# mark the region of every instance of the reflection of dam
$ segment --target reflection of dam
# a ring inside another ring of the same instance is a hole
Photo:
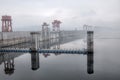
[[[0,53],[0,64],[4,63],[4,68],[5,74],[9,74],[10,75],[14,73],[14,58],[15,58],[23,54],[24,53]]]
[[[93,32],[88,32],[87,35],[88,33],[87,40],[87,50],[83,51],[81,54],[87,55],[87,70],[88,74],[93,74],[94,72],[94,68],[93,70],[94,66],[94,57],[93,52],[94,54],[93,45]],[[14,58],[23,54],[19,53],[16,51],[16,53],[6,53],[8,52],[4,53],[1,53],[0,56],[1,61],[0,59],[1,64],[3,61],[4,63],[5,73],[7,74],[14,73],[14,64],[15,66],[14,62]],[[48,55],[49,57],[51,53],[47,51],[47,50],[52,51],[51,46],[58,46],[59,48],[54,49],[52,50],[61,51],[60,49],[60,43],[62,43],[73,40],[75,39],[68,40],[70,39],[64,39],[67,41],[62,40],[64,41],[57,39],[59,40],[56,40],[56,44],[55,42],[54,45],[51,45],[50,42],[52,41],[47,40],[42,43],[42,41],[41,44],[42,44],[41,51],[43,50],[45,51],[40,53],[42,54],[47,58]],[[36,70],[40,68],[40,60],[39,62],[40,57],[38,53],[33,51],[34,52],[29,53],[31,54],[31,68],[32,70]],[[72,51],[68,50],[67,49],[66,53],[60,52],[52,52],[52,54],[58,55],[63,54],[75,54],[75,51],[77,54],[77,50],[74,50],[74,52],[70,53]],[[16,48],[8,48],[8,50],[14,49]],[[6,54],[10,54],[8,56],[10,57],[5,56],[5,53]],[[4,56],[5,57],[7,58],[5,60]],[[7,48],[3,48],[1,49],[5,49]],[[17,49],[19,49],[18,47]],[[20,49],[22,49],[21,47]]]
[[[93,31],[88,31],[87,34],[87,51],[82,53],[80,54],[82,54],[86,53],[87,57],[87,73],[89,74],[93,74],[94,72],[94,47],[93,42],[94,44],[93,35],[94,34]],[[38,69],[39,67],[39,55],[37,56],[35,56],[39,53],[31,53],[32,67],[33,68]],[[62,54],[62,52],[60,53],[53,52],[56,56],[58,53],[58,55]],[[70,51],[70,49],[67,54],[71,54]],[[46,58],[46,55],[49,56],[51,55],[49,54],[50,55],[46,54],[42,54],[45,55]],[[49,53],[46,51],[45,49],[46,53]],[[59,50],[58,48],[57,50]],[[74,52],[73,54],[75,54]],[[48,49],[48,48],[47,47],[47,49]],[[34,55],[33,56],[33,54],[34,54]]]
[[[7,61],[11,59],[13,59],[20,56],[21,55],[23,55],[23,53],[0,53],[0,64],[2,64],[2,62]]]

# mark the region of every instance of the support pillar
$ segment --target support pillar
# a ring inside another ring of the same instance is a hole
[[[94,32],[92,31],[87,31],[87,51],[89,52],[93,52],[93,36]]]
[[[32,32],[30,33],[31,35],[31,39],[32,37],[31,42],[31,46],[30,50],[33,52],[37,52],[37,51],[39,47],[40,42],[39,44],[40,40],[39,34],[41,33],[37,32]]]
[[[94,41],[93,40],[93,36],[94,32],[92,31],[87,31],[87,53],[88,51],[87,56],[87,70],[88,74],[93,74],[94,72],[94,49],[93,45]]]
[[[31,54],[31,68],[32,70],[36,70],[39,69],[39,53],[33,52]]]

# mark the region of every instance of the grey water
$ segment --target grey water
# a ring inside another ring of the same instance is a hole
[[[94,42],[94,52],[92,56],[93,58],[93,63],[91,64],[93,69],[93,70],[90,74],[88,70],[89,67],[87,61],[89,61],[92,59],[88,59],[88,55],[78,54],[46,54],[39,54],[39,53],[35,55],[30,53],[6,53],[0,54],[0,80],[120,80],[120,42],[119,35],[117,36],[112,35],[114,34],[103,35],[105,34],[96,35],[95,33]],[[70,49],[82,49],[86,48],[86,40],[82,39],[76,39],[78,40],[73,40],[69,42],[62,44],[60,44],[60,49],[65,49],[63,48]],[[6,69],[6,65],[9,64],[14,68],[10,70]]]

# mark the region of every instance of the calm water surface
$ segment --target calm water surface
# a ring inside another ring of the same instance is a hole
[[[38,54],[34,55],[30,53],[8,53],[10,54],[0,58],[4,58],[0,60],[0,80],[120,80],[120,43],[120,39],[96,39],[98,38],[94,39],[94,45],[93,64],[93,73],[88,73],[87,68],[87,55],[79,54],[48,54],[44,55],[42,54]],[[81,39],[60,45],[61,49],[68,48],[73,48],[82,49],[86,47],[85,43]],[[12,59],[11,61],[14,61],[14,70],[8,71],[10,72],[5,71],[5,61],[6,57]],[[38,56],[35,58],[33,57]],[[4,55],[0,55],[1,56],[3,56]]]

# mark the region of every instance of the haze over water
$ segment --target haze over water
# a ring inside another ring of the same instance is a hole
[[[120,65],[119,60],[120,53],[119,55],[120,49],[119,50],[120,40],[118,35],[117,38],[114,38],[114,36],[110,34],[109,35],[109,36],[104,36],[104,38],[102,33],[98,35],[100,36],[98,37],[94,37],[94,60],[93,67],[94,71],[92,74],[88,74],[87,69],[87,55],[79,54],[50,54],[46,56],[42,54],[39,54],[39,68],[36,70],[32,70],[32,54],[28,53],[20,54],[22,53],[7,53],[11,55],[5,57],[11,58],[10,57],[15,55],[13,54],[18,54],[18,57],[15,57],[14,60],[14,68],[15,68],[14,72],[10,75],[5,73],[4,69],[4,67],[5,69],[3,61],[0,66],[0,80],[8,80],[6,79],[13,80],[40,80],[38,79],[45,80],[118,80],[120,79],[119,75],[120,73],[119,69]],[[62,49],[66,48],[67,49],[73,48],[82,49],[86,47],[86,43],[84,39],[84,38],[76,40],[67,43],[61,44],[60,47]],[[96,32],[95,34],[97,34]],[[105,34],[107,35],[107,33]]]
[[[14,33],[9,35],[9,32],[5,32],[4,36],[2,33],[2,21],[0,21],[0,49],[2,50],[1,46],[3,46],[1,40],[2,42],[2,38],[10,40],[10,39],[15,40],[15,37],[20,38],[17,36],[25,36],[26,31],[30,32],[30,31],[34,32],[37,31],[42,32],[42,25],[45,21],[49,26],[47,26],[52,32],[53,28],[52,22],[55,20],[59,20],[63,23],[60,24],[60,31],[67,31],[71,30],[76,31],[84,31],[83,26],[84,25],[88,25],[87,28],[92,27],[92,28],[94,32],[93,47],[92,46],[93,52],[94,53],[88,54],[90,52],[86,52],[87,44],[87,35],[85,32],[81,33],[76,37],[77,36],[71,36],[63,38],[60,38],[57,43],[51,45],[50,41],[45,41],[41,42],[40,46],[43,46],[39,49],[61,50],[59,49],[66,50],[80,50],[84,52],[80,54],[72,53],[73,54],[67,53],[30,53],[8,52],[0,52],[0,80],[120,80],[120,44],[120,0],[0,0],[0,17],[4,15],[6,15],[11,16],[12,24],[12,28]],[[13,45],[6,48],[30,48],[31,44],[32,43],[19,43],[21,44]],[[21,32],[19,31],[24,31],[24,32]],[[6,42],[7,44],[7,40],[5,40]],[[18,30],[18,34],[17,33]]]

